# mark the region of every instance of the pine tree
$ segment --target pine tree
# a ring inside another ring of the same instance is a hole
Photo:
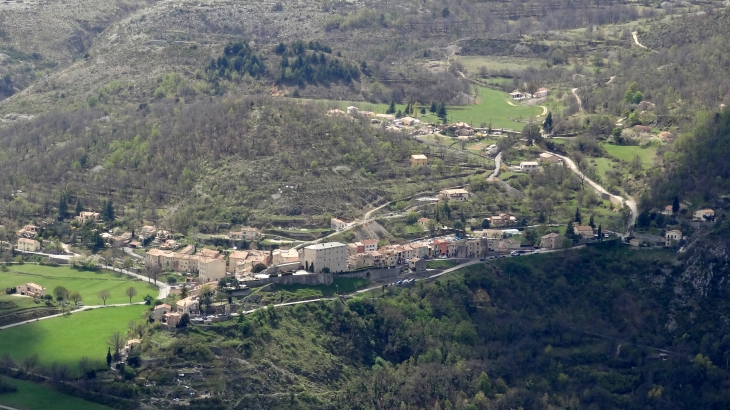
[[[680,209],[680,205],[679,201],[678,196],[675,195],[673,201],[672,206],[672,210],[673,214],[674,214],[678,213]]]
[[[425,107],[422,107],[420,111],[421,116],[422,115],[425,115],[426,114],[426,110]]]
[[[446,118],[447,114],[447,112],[444,104],[442,102],[438,107],[437,111],[437,115],[438,117],[443,119]]]
[[[400,109],[396,112],[395,117],[398,118],[402,118],[403,116],[403,114],[401,110]]]
[[[75,214],[78,215],[82,212],[84,211],[83,205],[80,199],[77,199],[76,204],[75,210]]]
[[[110,351],[110,347],[109,346],[108,351],[106,358],[107,363],[108,367],[110,367],[112,360],[112,356]]]
[[[553,121],[551,112],[548,112],[548,113],[543,123],[543,130],[548,133],[550,133],[550,129],[551,131]]]
[[[590,227],[595,228],[594,220],[594,216],[592,215],[591,214],[589,221],[589,226],[592,226]]]
[[[432,113],[436,113],[438,109],[436,104],[437,103],[433,102],[432,103],[429,110]]]
[[[538,216],[538,223],[541,224],[545,223],[546,219],[544,212],[540,212],[540,214]]]
[[[581,216],[578,206],[576,209],[575,217],[574,221],[580,225],[581,223]]]
[[[393,114],[396,112],[395,105],[394,101],[391,101],[388,109],[386,110],[386,114]]]
[[[569,221],[567,225],[565,234],[566,238],[573,239],[575,238],[575,235],[573,227],[573,221]]]
[[[109,221],[113,221],[115,218],[113,203],[111,199],[107,200],[109,201],[105,201],[103,206],[102,213],[104,220]]]
[[[599,225],[597,233],[598,235],[598,240],[601,241],[603,240],[602,227],[602,225]]]
[[[59,218],[62,219],[66,217],[67,216],[68,208],[68,200],[67,195],[64,191],[61,195],[59,202]]]

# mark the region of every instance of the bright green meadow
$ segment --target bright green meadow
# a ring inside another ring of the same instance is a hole
[[[9,266],[10,272],[0,272],[0,289],[18,286],[30,282],[46,287],[47,294],[52,294],[53,289],[57,286],[63,286],[69,291],[79,291],[83,298],[83,302],[87,305],[100,305],[104,302],[97,296],[101,290],[109,290],[111,295],[107,300],[107,304],[129,303],[129,299],[125,294],[126,289],[132,286],[137,290],[137,296],[133,297],[133,302],[140,302],[145,295],[157,296],[158,292],[157,288],[152,285],[142,281],[134,280],[125,275],[117,275],[109,271],[104,270],[96,272],[84,271],[62,266],[57,267],[29,264]]]
[[[38,353],[40,366],[47,366],[54,362],[68,365],[72,370],[77,368],[79,359],[83,356],[89,357],[92,361],[100,364],[105,361],[109,338],[115,331],[126,332],[127,326],[130,321],[140,321],[143,313],[149,306],[132,305],[134,306],[100,308],[21,325],[6,329],[0,331],[0,355],[7,353],[17,362],[21,362],[25,358]]]

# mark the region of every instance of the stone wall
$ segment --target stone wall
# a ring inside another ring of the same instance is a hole
[[[252,287],[262,286],[270,283],[286,285],[296,284],[311,285],[328,285],[332,283],[333,279],[333,273],[320,273],[318,274],[296,275],[286,275],[248,281],[241,282],[247,286]]]
[[[401,267],[395,267],[393,268],[379,268],[365,269],[354,272],[340,274],[336,275],[339,277],[356,278],[363,278],[371,280],[378,280],[392,278],[397,277],[401,272]]]

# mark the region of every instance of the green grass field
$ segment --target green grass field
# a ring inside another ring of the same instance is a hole
[[[492,123],[493,128],[509,128],[520,130],[524,127],[524,124],[512,120],[522,118],[533,118],[543,112],[539,106],[526,107],[512,100],[507,93],[484,87],[479,87],[479,103],[467,106],[447,106],[448,122],[466,122],[478,127],[482,123]],[[347,106],[355,106],[362,110],[384,113],[389,104],[376,104],[364,102],[322,100],[308,100],[316,104],[320,104],[323,110],[335,108],[345,110]],[[413,114],[418,118],[422,118],[424,122],[436,123],[441,121],[433,114],[429,113],[426,105],[427,115]],[[396,110],[404,111],[405,105],[396,105]],[[421,106],[417,106],[417,112],[420,111]],[[509,105],[508,101],[512,102],[515,106]]]
[[[629,162],[633,160],[634,156],[638,155],[641,160],[644,167],[645,168],[651,167],[654,159],[656,155],[657,147],[652,145],[646,148],[643,148],[639,146],[623,146],[603,143],[602,145],[611,156],[621,160]]]
[[[109,290],[111,295],[106,304],[128,303],[129,299],[125,294],[126,289],[132,286],[137,290],[137,295],[132,300],[139,302],[147,294],[156,297],[158,293],[157,288],[145,282],[132,280],[126,275],[118,276],[108,271],[99,271],[100,273],[85,271],[81,271],[67,267],[56,267],[27,264],[22,265],[12,265],[9,272],[0,272],[0,289],[17,286],[25,283],[32,282],[46,287],[46,292],[50,295],[56,286],[62,286],[71,291],[79,291],[83,298],[83,302],[87,305],[100,305],[104,303],[98,297],[98,293],[102,290]]]
[[[16,310],[37,307],[41,306],[45,306],[45,304],[36,304],[32,298],[25,297],[21,297],[2,294],[0,297],[0,314],[11,312]]]
[[[118,307],[100,308],[22,325],[0,331],[0,355],[8,353],[17,363],[37,352],[41,366],[47,366],[55,361],[61,364],[66,364],[72,369],[76,369],[80,358],[86,356],[100,364],[104,362],[107,350],[107,342],[111,334],[115,331],[126,332],[127,326],[130,321],[140,321],[142,313],[147,310],[147,306],[134,305],[126,307]]]
[[[24,410],[66,409],[83,410],[107,410],[111,408],[102,405],[64,394],[43,385],[27,381],[4,377],[2,381],[17,388],[17,392],[0,395],[0,404]]]

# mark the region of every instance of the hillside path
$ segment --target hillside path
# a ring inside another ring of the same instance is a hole
[[[641,48],[648,50],[655,53],[658,53],[658,51],[650,49],[642,44],[640,42],[638,38],[638,33],[639,32],[635,31],[631,33],[635,44],[636,45]]]
[[[572,93],[575,97],[577,101],[579,109],[579,113],[581,111],[583,111],[582,101],[578,94],[577,93],[578,88],[573,88],[572,91]]]

